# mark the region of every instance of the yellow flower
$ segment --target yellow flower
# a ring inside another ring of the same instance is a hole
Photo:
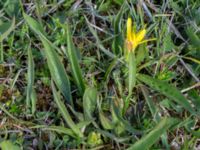
[[[146,29],[143,29],[136,33],[134,29],[132,27],[132,19],[130,18],[128,18],[127,23],[127,30],[126,43],[126,47],[128,51],[134,51],[137,47],[139,45],[146,42],[153,40],[154,40],[156,39],[144,40],[144,38],[146,34]]]

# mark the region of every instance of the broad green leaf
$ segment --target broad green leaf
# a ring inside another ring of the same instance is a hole
[[[20,150],[20,147],[16,145],[15,145],[10,141],[7,140],[2,142],[1,141],[0,146],[1,150]]]
[[[153,130],[146,135],[142,137],[142,138],[127,149],[128,150],[146,150],[150,148],[161,136],[163,134],[174,124],[176,123],[176,120],[172,118],[165,118],[161,120],[156,126]]]
[[[52,81],[52,87],[54,99],[57,105],[60,112],[61,112],[62,116],[67,124],[73,131],[78,137],[83,137],[83,135],[79,128],[77,126],[73,121],[66,107],[63,102],[62,102],[58,93],[56,90],[54,85]]]
[[[137,77],[138,79],[151,87],[159,92],[163,94],[167,97],[173,100],[181,105],[187,110],[193,114],[195,114],[195,113],[194,109],[193,109],[188,101],[181,93],[178,89],[171,85],[165,82],[151,77],[147,75],[139,74]]]
[[[83,96],[83,104],[84,114],[85,118],[89,120],[92,119],[92,115],[95,110],[97,102],[97,90],[94,88],[87,88],[85,91],[84,95]]]
[[[74,78],[79,90],[82,96],[82,94],[83,94],[85,90],[85,86],[83,77],[80,67],[78,58],[76,52],[75,47],[73,43],[70,31],[70,28],[68,24],[66,26],[66,31],[67,43],[67,47],[66,52],[68,55],[68,57],[70,62],[73,75]]]
[[[58,55],[54,49],[54,47],[52,43],[41,33],[43,33],[43,29],[39,23],[32,18],[25,14],[24,13],[24,17],[26,21],[33,31],[37,33],[44,46],[44,52],[47,59],[48,66],[52,77],[60,91],[61,91],[67,101],[72,105],[73,105],[73,102],[71,96],[71,92],[70,83],[66,72],[64,66],[60,60]]]

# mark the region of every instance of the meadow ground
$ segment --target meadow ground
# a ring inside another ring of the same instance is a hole
[[[1,150],[38,149],[117,149],[142,150],[149,149],[196,150],[200,149],[200,51],[200,0],[164,0],[160,1],[152,0],[0,0],[0,146]]]

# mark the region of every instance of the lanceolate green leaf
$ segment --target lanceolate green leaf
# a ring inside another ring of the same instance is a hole
[[[139,74],[137,77],[138,79],[151,87],[159,92],[163,94],[169,98],[175,101],[184,107],[185,109],[194,114],[195,112],[193,108],[191,106],[187,99],[182,95],[178,89],[171,85],[165,82],[151,77],[147,75]]]
[[[87,88],[85,91],[83,98],[83,102],[84,114],[85,118],[89,120],[90,119],[92,119],[92,115],[95,110],[97,102],[97,90],[94,88]]]
[[[67,75],[65,71],[64,67],[59,58],[59,57],[53,48],[53,45],[42,35],[40,35],[40,38],[43,44],[45,49],[44,50],[46,58],[47,56],[47,61],[50,71],[51,75],[55,82],[57,86],[64,96],[68,102],[68,104],[69,102],[72,106],[73,104],[71,96],[71,92],[70,83]]]
[[[176,124],[176,120],[172,118],[165,118],[161,120],[153,130],[146,135],[141,139],[135,143],[130,147],[126,150],[146,150],[150,148],[160,137],[163,133],[165,133],[167,129],[169,129],[175,122]]]
[[[74,78],[79,90],[81,94],[83,94],[85,89],[85,86],[82,73],[80,68],[79,61],[77,56],[75,47],[73,43],[70,31],[70,28],[68,24],[66,26],[66,31],[67,43],[67,47],[66,51],[68,55],[68,57],[70,61],[72,71],[73,75]]]
[[[62,116],[67,124],[73,131],[78,137],[83,137],[83,135],[79,128],[77,126],[73,121],[69,113],[64,104],[61,100],[59,95],[55,88],[53,83],[52,82],[52,87],[54,98],[55,101],[57,105],[60,112],[61,112]]]
[[[32,101],[36,99],[32,99],[33,90],[34,80],[34,63],[31,49],[29,46],[28,51],[28,83],[27,88],[26,103],[28,109],[30,106],[30,100],[32,100],[31,103],[32,112],[34,113],[35,106],[34,106],[36,103]]]
[[[54,49],[54,47],[52,43],[43,35],[43,29],[39,23],[29,16],[25,14],[24,13],[24,17],[26,21],[33,31],[37,33],[41,40],[44,46],[44,52],[47,59],[47,61],[51,75],[57,86],[68,102],[69,103],[73,105],[71,94],[70,83],[64,67],[64,66],[60,60],[58,55]]]
[[[42,26],[40,25],[42,24],[40,24],[35,20],[31,17],[24,13],[24,15],[23,13],[24,18],[33,31],[38,34],[44,34],[44,31]]]

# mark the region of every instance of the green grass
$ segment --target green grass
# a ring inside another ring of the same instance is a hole
[[[199,131],[200,98],[200,0],[143,1],[131,0],[99,0],[93,1],[59,0],[34,0],[30,1],[20,0],[0,0],[0,148],[14,150],[31,148],[36,149],[125,149],[133,150],[153,149],[199,149],[200,129]],[[129,53],[126,37],[126,22],[128,17],[132,17],[134,29],[138,31],[145,28],[147,32],[144,39],[157,39],[139,45],[134,52]]]

